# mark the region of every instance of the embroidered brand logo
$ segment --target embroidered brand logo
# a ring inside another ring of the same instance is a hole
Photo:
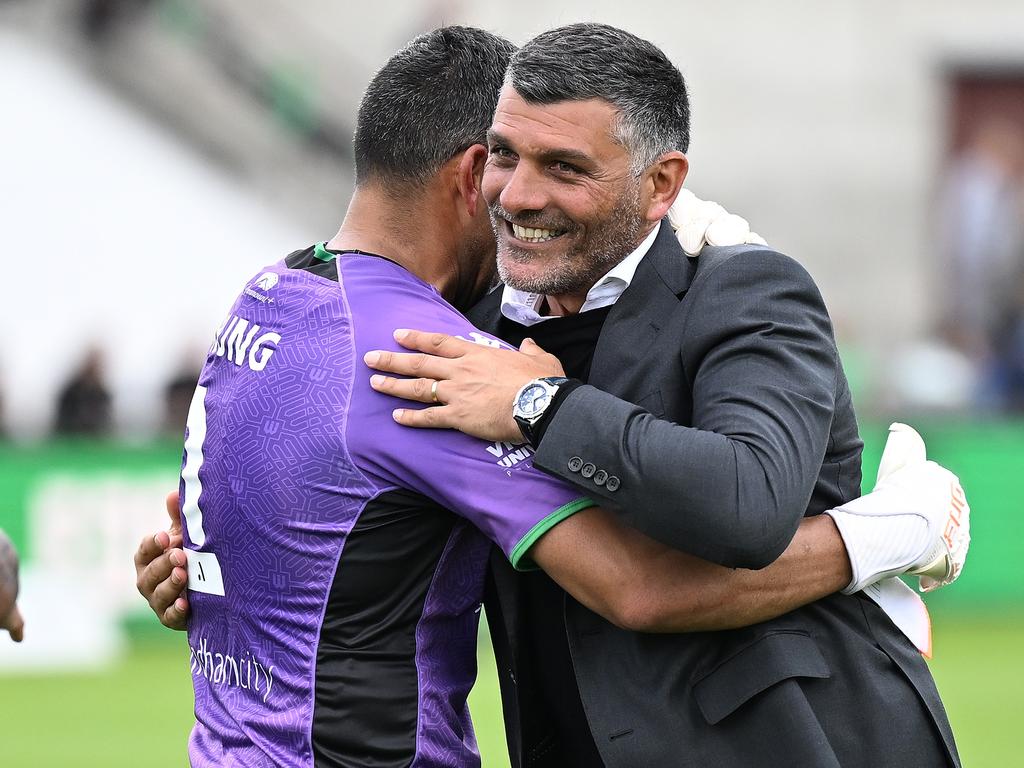
[[[256,281],[254,285],[265,292],[269,292],[278,282],[279,279],[277,274],[272,272],[264,272]]]

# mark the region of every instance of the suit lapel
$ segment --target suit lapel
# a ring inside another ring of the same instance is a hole
[[[670,225],[665,220],[651,249],[641,261],[630,285],[613,307],[604,325],[595,350],[589,383],[614,394],[629,393],[642,396],[646,371],[644,363],[648,350],[678,306],[681,296],[689,288],[697,262],[686,257]]]

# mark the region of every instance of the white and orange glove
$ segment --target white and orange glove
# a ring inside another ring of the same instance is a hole
[[[920,591],[928,591],[951,583],[959,577],[965,562],[970,541],[969,525],[970,509],[957,476],[932,461],[927,461],[925,444],[918,433],[907,425],[897,423],[892,425],[879,467],[876,484],[872,492],[827,512],[834,520],[846,544],[853,571],[853,579],[844,592],[853,593],[887,577],[903,574],[920,575]]]
[[[687,189],[682,189],[668,213],[669,221],[676,233],[685,253],[689,256],[698,256],[704,245],[723,246],[746,244],[766,244],[765,240],[751,230],[747,220],[735,214],[728,213],[719,203],[699,199]]]
[[[827,512],[833,519],[845,543],[851,564],[853,579],[843,592],[849,594],[860,591],[881,607],[895,624],[926,658],[932,655],[931,623],[926,606],[919,596],[896,576],[903,574],[918,575],[921,592],[950,584],[958,578],[963,569],[970,543],[970,509],[957,477],[934,462],[926,460],[925,445],[919,434],[908,425],[892,424],[879,468],[875,487],[871,493]]]

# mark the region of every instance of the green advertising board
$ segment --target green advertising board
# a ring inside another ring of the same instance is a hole
[[[162,523],[163,495],[176,486],[181,452],[180,443],[168,442],[133,445],[109,442],[58,442],[30,446],[0,445],[0,525],[13,538],[27,564],[44,560],[49,567],[65,558],[72,565],[79,559],[101,568],[104,560],[111,580],[123,577],[126,600],[134,588],[126,566],[140,534]],[[1024,424],[939,424],[920,427],[932,458],[959,473],[972,509],[972,548],[965,574],[954,588],[937,592],[928,598],[933,607],[981,608],[1014,603],[1024,607],[1024,580],[1014,576],[1013,565],[1024,561],[1024,519],[1019,508],[1024,497]],[[886,433],[885,426],[868,425],[861,430],[865,440],[865,491],[871,488]],[[120,583],[108,587],[121,591]]]

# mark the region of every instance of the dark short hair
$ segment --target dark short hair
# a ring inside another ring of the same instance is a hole
[[[660,49],[651,43],[621,29],[597,23],[577,23],[544,32],[526,44],[512,56],[506,80],[527,103],[542,104],[598,98],[611,104],[620,113],[614,136],[632,153],[634,173],[638,174],[665,152],[688,150],[690,113],[684,77]]]
[[[397,184],[422,184],[458,153],[477,143],[486,143],[486,132],[491,123],[506,69],[515,46],[505,39],[480,29],[450,25],[419,36],[388,60],[372,79],[361,101],[354,140],[356,184],[375,177]]]

